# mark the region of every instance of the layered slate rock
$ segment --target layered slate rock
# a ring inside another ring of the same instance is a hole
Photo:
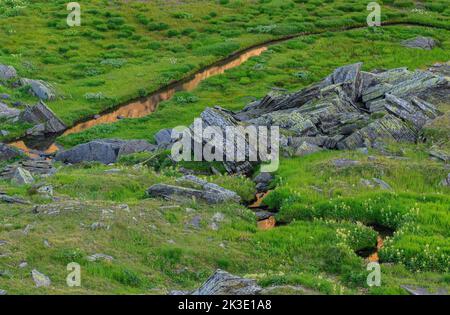
[[[102,140],[95,140],[85,144],[81,144],[69,150],[60,152],[56,155],[55,160],[73,164],[84,162],[96,161],[105,164],[115,163],[119,157],[124,155],[141,152],[153,152],[156,148],[155,146],[150,144],[144,140],[129,140],[107,139]]]
[[[180,201],[188,199],[196,199],[205,201],[210,204],[216,204],[229,201],[240,202],[240,197],[234,192],[226,189],[218,185],[206,181],[191,175],[186,175],[178,180],[179,183],[186,182],[192,183],[195,188],[162,184],[157,184],[150,187],[147,191],[147,195],[151,197],[159,197],[167,199]]]
[[[30,93],[36,96],[42,100],[53,100],[56,98],[56,94],[53,87],[48,83],[41,80],[36,80],[24,78],[20,79],[20,81],[21,86],[29,86],[30,88]]]
[[[30,159],[25,159],[13,164],[8,165],[0,171],[0,179],[4,179],[11,180],[19,167],[29,172],[34,176],[47,177],[52,175],[56,172],[56,168],[53,167],[52,161],[47,159],[41,158],[28,158]]]
[[[215,271],[215,272],[201,287],[191,292],[183,292],[179,291],[173,292],[170,294],[187,295],[258,295],[263,289],[259,286],[258,286],[256,281],[252,279],[248,279],[233,275],[225,271],[219,269]]]
[[[235,120],[233,124],[251,124],[259,126],[279,126],[282,133],[290,134],[287,145],[300,155],[323,148],[332,149],[353,149],[366,147],[376,147],[381,141],[416,142],[423,127],[431,121],[441,115],[435,104],[449,103],[450,87],[448,79],[444,74],[446,68],[442,65],[434,67],[434,71],[410,71],[406,68],[366,72],[361,70],[362,63],[340,67],[322,81],[318,83],[294,93],[283,95],[271,93],[259,101],[252,102],[241,111],[229,114]]]
[[[65,130],[67,127],[53,112],[45,103],[41,101],[34,106],[29,106],[21,113],[19,118],[21,121],[35,125],[35,126],[27,131],[27,135],[39,136],[43,135],[59,133]]]

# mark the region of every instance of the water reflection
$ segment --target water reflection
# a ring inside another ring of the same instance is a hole
[[[137,118],[146,116],[155,111],[160,102],[168,100],[172,98],[176,92],[183,91],[193,91],[203,80],[216,75],[222,74],[227,70],[236,67],[247,61],[249,58],[261,55],[268,48],[264,46],[265,47],[259,47],[243,53],[219,66],[213,66],[205,70],[198,73],[191,79],[186,82],[181,82],[171,87],[151,95],[144,100],[136,101],[120,107],[119,109],[88,121],[80,123],[69,129],[63,135],[67,135],[83,131],[97,125],[113,123],[122,118]]]

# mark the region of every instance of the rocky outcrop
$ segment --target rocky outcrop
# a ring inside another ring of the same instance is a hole
[[[153,152],[156,148],[155,146],[150,144],[144,140],[127,140],[105,139],[103,140],[95,140],[88,143],[82,144],[66,151],[60,152],[56,155],[55,160],[73,164],[83,162],[96,161],[105,164],[115,163],[120,156],[134,153],[147,151],[148,152]]]
[[[59,133],[63,131],[67,128],[65,124],[60,120],[46,104],[41,101],[34,106],[29,106],[20,114],[19,119],[20,121],[32,124],[35,126],[27,131],[27,135],[40,136],[50,134],[54,134]]]
[[[56,94],[54,88],[48,83],[41,80],[36,80],[24,78],[22,78],[19,83],[23,86],[29,86],[30,88],[30,93],[34,95],[42,100],[53,100],[56,98]]]
[[[382,71],[366,72],[361,70],[363,64],[357,63],[339,68],[319,83],[290,94],[283,95],[272,92],[259,101],[253,102],[238,112],[230,112],[217,107],[206,109],[201,116],[203,123],[208,126],[215,126],[223,130],[228,126],[279,126],[282,134],[289,134],[287,143],[284,147],[289,155],[294,154],[301,156],[325,149],[351,149],[377,147],[384,141],[417,142],[423,127],[441,114],[433,103],[449,103],[450,86],[447,78],[438,71],[410,71],[406,68],[401,68]],[[247,172],[253,165],[247,161],[239,163],[224,162],[228,173]],[[435,69],[443,69],[442,65]]]
[[[252,279],[248,279],[233,275],[225,271],[219,269],[199,288],[191,292],[181,292],[179,291],[173,292],[170,294],[185,295],[258,295],[262,291],[261,287],[257,285],[256,281]]]
[[[411,48],[418,48],[422,49],[429,50],[433,49],[437,44],[437,41],[431,37],[417,36],[417,37],[405,40],[402,43],[403,46]]]
[[[178,186],[163,184],[157,184],[150,187],[147,191],[147,195],[151,197],[161,197],[167,199],[180,201],[193,198],[205,201],[210,204],[216,204],[229,201],[240,202],[240,197],[234,192],[226,189],[218,185],[206,181],[191,175],[186,175],[179,179],[178,182],[189,182],[194,188],[189,187],[189,188]]]
[[[0,144],[0,162],[2,161],[6,161],[20,156],[21,155],[20,151],[16,150],[16,149],[9,146],[5,144],[1,143]]]
[[[13,79],[17,77],[17,73],[14,67],[6,65],[0,65],[0,79],[3,80],[8,80]]]

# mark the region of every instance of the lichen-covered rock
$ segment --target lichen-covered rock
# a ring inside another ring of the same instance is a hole
[[[318,152],[322,150],[320,147],[313,144],[310,144],[306,142],[303,142],[296,150],[294,154],[294,155],[299,157],[304,156]]]

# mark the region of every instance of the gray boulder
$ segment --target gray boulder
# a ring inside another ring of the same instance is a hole
[[[56,97],[56,93],[53,87],[48,83],[41,80],[36,80],[24,78],[23,77],[20,81],[20,82],[22,86],[29,86],[30,88],[30,93],[36,96],[42,100],[54,100]]]
[[[227,272],[221,270],[217,270],[201,287],[191,293],[191,295],[256,295],[261,292],[262,288],[257,285],[256,281],[252,279],[248,279],[233,275]]]
[[[6,65],[0,65],[0,79],[5,80],[7,80],[12,79],[17,77],[17,73],[14,67]]]
[[[192,175],[183,176],[179,181],[181,182],[186,181],[198,186],[198,188],[189,188],[178,186],[163,184],[157,184],[150,187],[147,191],[147,195],[151,197],[161,197],[167,199],[180,201],[193,198],[205,201],[210,204],[216,204],[229,201],[240,202],[240,197],[234,192],[226,189],[220,186],[200,179]]]
[[[5,104],[0,102],[0,119],[12,119],[20,115],[20,110],[13,108],[11,108]]]
[[[422,49],[429,50],[433,49],[437,44],[438,42],[434,39],[430,37],[418,36],[417,37],[408,39],[402,42],[402,45],[406,47],[413,48],[418,48]]]
[[[17,150],[7,145],[2,143],[0,143],[0,162],[3,161],[9,160],[19,156],[22,154]]]
[[[35,126],[27,131],[27,134],[35,136],[59,133],[65,130],[67,127],[53,112],[46,104],[41,101],[34,106],[29,106],[20,114],[19,119],[20,121],[28,123],[35,125]]]
[[[124,155],[141,152],[153,152],[156,148],[155,146],[150,144],[144,140],[127,140],[106,139],[102,140],[96,140],[83,144],[81,144],[69,150],[60,152],[56,155],[55,160],[74,164],[82,162],[97,161],[106,164],[115,163],[119,157]]]
[[[446,176],[448,177],[442,180],[441,185],[446,187],[450,187],[450,173]]]

